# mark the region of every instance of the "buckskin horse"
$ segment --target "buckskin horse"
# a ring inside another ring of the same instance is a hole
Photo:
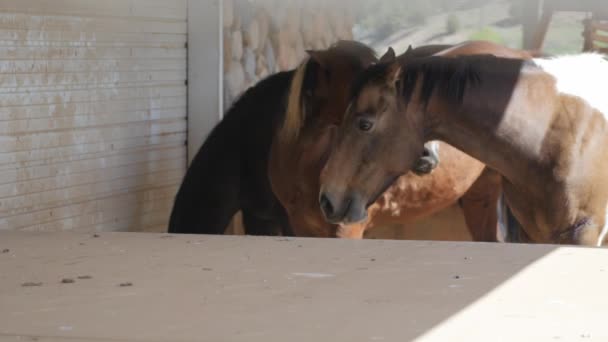
[[[574,244],[602,246],[607,232],[608,185],[604,173],[608,166],[608,155],[605,150],[608,143],[608,97],[596,81],[608,79],[608,61],[598,54],[584,54],[528,61],[484,55],[451,57],[435,56],[413,60],[390,58],[391,53],[383,62],[370,67],[354,81],[347,114],[339,129],[336,141],[321,176],[320,206],[327,220],[336,224],[350,224],[366,220],[367,209],[394,180],[412,168],[426,141],[441,140],[473,156],[500,173],[506,202],[530,242]]]
[[[236,212],[241,210],[243,215],[243,223],[246,233],[252,235],[294,235],[283,207],[272,191],[268,177],[268,162],[271,143],[278,127],[282,124],[287,106],[288,89],[296,71],[292,70],[271,75],[246,91],[229,109],[224,118],[211,132],[195,156],[184,178],[176,196],[170,218],[168,233],[214,234],[223,234],[227,226]],[[341,41],[328,50],[337,52],[348,61],[352,61],[357,72],[377,60],[374,52],[365,45],[350,41]],[[437,163],[435,155],[431,150],[419,159],[418,165],[422,172],[430,172]],[[325,84],[310,76],[301,90],[306,93],[319,92]],[[431,55],[425,50],[436,51],[439,47],[422,47],[421,55]],[[310,103],[319,103],[320,97],[310,97]],[[314,61],[310,61],[309,71],[314,69]],[[319,110],[313,106],[313,112]]]
[[[501,189],[500,176],[480,162],[444,143],[438,143],[441,163],[431,174],[420,177],[410,173],[402,176],[381,196],[372,200],[373,204],[368,209],[368,219],[363,223],[337,225],[326,222],[319,207],[319,177],[326,160],[335,127],[341,123],[348,104],[348,87],[362,67],[359,63],[347,63],[348,59],[339,50],[331,49],[322,51],[309,51],[310,57],[299,66],[291,83],[285,120],[272,144],[269,168],[269,174],[274,193],[286,209],[293,230],[299,236],[332,236],[361,238],[367,229],[388,224],[400,224],[430,215],[453,204],[460,199],[466,223],[475,241],[496,241],[497,229],[496,205]],[[493,43],[482,41],[472,41],[453,46],[439,45],[422,47],[408,51],[398,58],[405,60],[443,53],[452,55],[483,54],[529,59],[533,56],[527,51],[510,49]],[[316,78],[316,87],[308,88],[302,85],[310,78]],[[414,168],[421,172],[421,158]],[[428,143],[426,151],[433,151],[433,145]]]

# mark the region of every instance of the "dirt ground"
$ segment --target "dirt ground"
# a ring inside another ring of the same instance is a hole
[[[462,211],[456,204],[430,217],[416,221],[415,223],[404,225],[398,225],[376,228],[366,232],[365,237],[373,239],[388,239],[411,240],[434,240],[457,241],[472,241],[471,236],[466,227]]]

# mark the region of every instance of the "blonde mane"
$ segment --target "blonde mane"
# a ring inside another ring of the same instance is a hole
[[[281,142],[289,144],[293,143],[298,137],[306,119],[307,111],[306,104],[302,97],[302,92],[306,79],[307,67],[312,58],[310,56],[302,61],[295,71],[294,75],[290,84],[287,101],[287,106],[283,123],[278,132],[278,137]],[[332,61],[329,65],[330,67],[334,63],[344,64],[345,63],[361,68],[377,61],[375,53],[371,48],[361,43],[355,41],[341,40],[334,44],[326,50],[316,51],[324,56],[323,58]]]
[[[279,133],[279,138],[282,142],[287,143],[292,142],[297,139],[301,128],[305,119],[305,106],[302,100],[302,88],[306,73],[307,64],[309,59],[307,58],[297,68],[293,77],[288,94],[287,105],[284,121]]]

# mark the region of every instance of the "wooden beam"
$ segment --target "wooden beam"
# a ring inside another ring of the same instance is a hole
[[[111,342],[194,341],[267,342],[282,341],[299,342],[322,341],[342,342],[365,341],[464,341],[468,342],[507,341],[608,341],[606,325],[608,250],[599,248],[576,248],[564,246],[487,243],[451,243],[415,241],[308,239],[213,236],[184,236],[148,233],[55,233],[0,233],[0,341],[74,342],[79,341]],[[138,224],[159,227],[162,218],[150,211]],[[120,219],[113,227],[124,224]]]
[[[592,23],[592,27],[596,30],[603,31],[607,33],[608,35],[608,22],[606,21],[600,21],[594,20]]]
[[[608,36],[606,35],[602,35],[595,33],[593,34],[592,35],[592,39],[595,43],[596,42],[608,43]]]

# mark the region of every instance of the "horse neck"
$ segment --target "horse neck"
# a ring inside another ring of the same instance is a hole
[[[532,103],[524,91],[531,85],[523,83],[530,81],[522,78],[515,79],[511,76],[497,74],[486,78],[482,87],[468,88],[462,103],[456,104],[446,100],[435,92],[429,103],[425,115],[427,139],[442,140],[497,170],[513,183],[518,184],[530,179],[530,170],[538,170],[544,163],[541,149],[546,131],[550,125],[553,114],[551,106]],[[547,86],[542,81],[536,86]]]

